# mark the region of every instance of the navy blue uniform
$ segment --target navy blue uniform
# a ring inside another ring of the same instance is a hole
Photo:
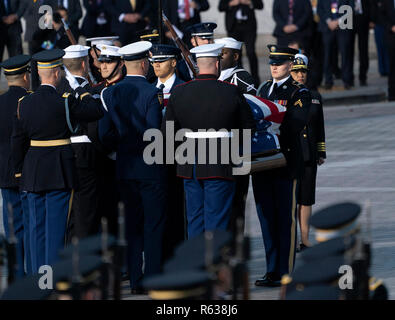
[[[102,101],[115,128],[118,140],[116,167],[117,167],[117,177],[120,183],[121,198],[125,205],[126,215],[125,219],[128,244],[128,258],[131,289],[140,289],[143,275],[142,267],[143,263],[142,255],[144,251],[145,263],[144,275],[148,276],[161,272],[162,246],[166,207],[166,171],[163,165],[154,164],[150,165],[146,164],[143,158],[144,149],[150,143],[142,141],[144,133],[147,129],[160,128],[162,119],[161,108],[158,96],[158,89],[147,81],[145,77],[139,76],[127,76],[121,82],[102,91]],[[101,135],[101,140],[105,141],[107,137]],[[112,133],[109,140],[113,138]]]
[[[260,97],[285,105],[287,110],[280,128],[280,143],[281,149],[287,161],[287,167],[256,173],[252,175],[253,188],[257,211],[261,226],[266,254],[267,272],[273,280],[279,280],[282,275],[292,272],[294,265],[297,224],[296,223],[296,180],[304,171],[304,162],[300,134],[308,121],[311,102],[311,94],[306,88],[289,78],[269,95],[269,91],[272,84],[271,80],[266,83],[260,91]]]
[[[13,212],[13,221],[14,233],[18,241],[17,248],[17,261],[18,265],[17,272],[17,276],[23,276],[24,272],[24,261],[26,261],[27,273],[31,272],[29,243],[28,206],[25,192],[20,192],[18,188],[19,183],[17,178],[15,177],[12,162],[11,141],[14,119],[16,115],[18,100],[27,94],[26,89],[16,86],[11,86],[8,91],[0,96],[0,185],[3,201],[3,223],[6,237],[9,238],[9,231],[8,218],[10,214],[8,211],[8,204],[11,204]]]
[[[56,261],[59,249],[63,247],[72,194],[71,190],[76,187],[76,177],[73,152],[70,142],[71,133],[68,123],[72,125],[76,120],[89,121],[99,119],[103,114],[102,107],[82,88],[76,89],[80,96],[77,101],[71,94],[63,97],[57,93],[56,88],[48,85],[41,85],[36,92],[23,98],[19,104],[12,142],[16,175],[21,173],[21,189],[28,192],[28,196],[30,216],[30,246],[32,257],[32,270],[36,273],[41,265],[49,265]],[[70,113],[68,122],[66,113]],[[66,110],[66,100],[69,108]]]

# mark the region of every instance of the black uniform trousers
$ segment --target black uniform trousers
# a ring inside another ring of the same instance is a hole
[[[229,229],[235,238],[237,234],[237,222],[240,218],[243,223],[243,231],[244,229],[245,219],[245,215],[246,201],[248,194],[249,183],[250,175],[244,175],[242,176],[235,176],[236,182],[236,189],[232,205],[232,210],[230,219],[229,224]]]
[[[247,21],[241,21],[234,24],[231,30],[228,30],[228,36],[234,38],[239,41],[241,41],[245,43],[246,50],[250,66],[250,70],[251,74],[254,79],[256,88],[260,83],[259,73],[258,66],[258,60],[255,49],[255,45],[257,36],[256,26],[252,25]]]
[[[143,276],[143,251],[144,253],[144,276],[150,276],[161,272],[162,260],[162,245],[166,215],[166,183],[160,180],[138,179],[129,179],[119,181],[121,198],[125,206],[125,216],[126,236],[128,244],[128,261],[130,281],[130,286],[133,290],[141,288],[141,283]]]
[[[324,66],[325,84],[333,84],[333,74],[335,70],[335,66],[333,64],[333,49],[336,42],[341,55],[341,66],[343,83],[346,85],[352,85],[352,51],[350,47],[350,44],[352,40],[352,30],[334,30],[336,31],[323,32],[324,54]]]
[[[292,272],[294,267],[297,231],[296,214],[296,185],[297,187],[296,179],[291,179],[286,168],[281,168],[255,173],[252,176],[252,182],[258,217],[260,222],[266,254],[267,273],[272,273],[275,278],[279,278]]]
[[[12,32],[10,32],[6,29],[5,28],[2,32],[0,43],[0,61],[2,58],[4,53],[4,49],[7,48],[9,58],[10,57],[11,57],[22,54],[23,53],[22,44],[21,34]]]
[[[351,49],[352,65],[354,65],[354,51],[355,47],[354,44],[356,35],[358,38],[359,65],[359,80],[363,82],[367,80],[367,74],[369,66],[369,56],[368,52],[369,38],[369,19],[361,15],[354,15],[354,27],[352,31],[352,38],[350,47]]]
[[[387,36],[387,42],[389,50],[390,64],[390,69],[388,79],[388,97],[389,101],[395,101],[395,33],[388,33]]]

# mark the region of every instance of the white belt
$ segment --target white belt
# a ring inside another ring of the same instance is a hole
[[[90,143],[92,142],[87,135],[83,135],[81,136],[75,136],[70,138],[72,143]]]
[[[231,138],[233,137],[233,133],[231,132],[186,132],[185,135],[186,138],[198,139],[217,138]]]

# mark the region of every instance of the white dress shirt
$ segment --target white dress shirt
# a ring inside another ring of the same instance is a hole
[[[273,90],[275,84],[277,83],[277,87],[279,87],[291,77],[289,75],[287,78],[277,81],[274,79],[273,78],[273,83],[271,87],[270,88],[268,97],[269,96],[270,96]]]
[[[163,92],[164,94],[169,93],[172,88],[173,85],[176,79],[176,75],[174,73],[170,78],[163,83],[158,79],[156,86],[158,89],[162,83],[163,84],[164,84]]]
[[[178,15],[181,20],[185,20],[186,19],[185,10],[185,1],[183,0],[178,0]],[[193,18],[194,16],[194,10],[191,6],[191,0],[189,0],[189,4],[190,18]]]

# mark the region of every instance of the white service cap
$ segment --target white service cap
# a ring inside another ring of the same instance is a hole
[[[214,39],[215,43],[224,44],[224,48],[228,48],[237,50],[241,50],[243,43],[244,42],[240,42],[233,38],[229,37],[224,37],[226,38]]]
[[[100,51],[100,56],[105,56],[120,57],[121,55],[119,52],[119,50],[120,48],[116,46],[100,45],[97,46],[97,47]]]
[[[145,57],[149,57],[149,51],[152,47],[152,43],[148,41],[139,41],[125,46],[119,49],[119,53],[123,58],[124,60],[129,61],[137,60],[145,58]]]
[[[109,36],[105,37],[101,37],[89,38],[85,40],[90,43],[91,46],[96,46],[101,44],[106,45],[113,45],[115,40],[119,39],[119,37],[117,36]]]
[[[224,44],[215,43],[213,44],[207,44],[195,47],[190,52],[196,55],[196,58],[209,57],[217,57],[221,55],[222,49],[224,46]]]
[[[299,59],[297,58],[301,58],[304,62],[304,63],[307,67],[308,65],[309,60],[307,56],[303,54],[296,54],[294,60]]]
[[[65,53],[65,55],[63,56],[63,60],[64,59],[78,58],[88,56],[88,52],[90,48],[91,47],[79,45],[72,45],[64,49]]]

